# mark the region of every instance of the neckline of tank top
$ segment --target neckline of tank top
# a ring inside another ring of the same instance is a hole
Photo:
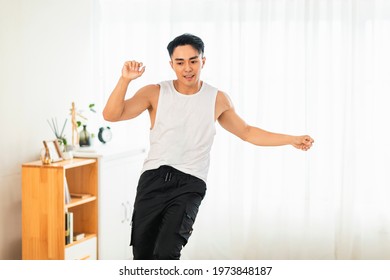
[[[187,98],[188,98],[194,97],[200,95],[203,91],[205,87],[205,82],[201,81],[201,83],[202,83],[200,88],[199,91],[193,94],[186,94],[180,93],[180,92],[176,90],[176,88],[174,84],[174,80],[170,80],[169,84],[173,91],[176,95],[181,96]]]

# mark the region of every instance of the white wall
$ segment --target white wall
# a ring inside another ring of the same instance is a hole
[[[21,163],[38,159],[43,139],[53,139],[54,136],[49,127],[46,120],[56,116],[61,124],[67,118],[72,100],[81,108],[92,102],[100,103],[95,94],[93,63],[94,48],[93,44],[93,0],[0,0],[0,124],[1,128],[0,147],[1,151],[0,170],[0,259],[21,259]],[[67,130],[70,137],[70,124],[68,120]]]

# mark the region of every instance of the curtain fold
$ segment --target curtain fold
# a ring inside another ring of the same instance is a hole
[[[293,134],[310,134],[316,141],[312,149],[305,153],[290,147],[256,147],[243,142],[218,126],[212,153],[207,195],[201,207],[190,242],[183,250],[183,259],[390,259],[390,216],[389,127],[390,116],[387,95],[390,91],[389,67],[390,59],[390,2],[385,0],[213,0],[183,0],[141,1],[99,0],[96,10],[99,19],[96,23],[97,59],[100,74],[98,78],[103,101],[107,99],[118,78],[123,61],[133,59],[143,61],[147,68],[144,76],[131,84],[128,95],[143,85],[174,78],[165,46],[176,36],[188,32],[199,36],[204,40],[206,61],[202,79],[224,91],[230,96],[239,115],[250,124],[272,131]],[[133,120],[120,125],[124,138],[138,134],[139,141],[147,142],[148,118]]]

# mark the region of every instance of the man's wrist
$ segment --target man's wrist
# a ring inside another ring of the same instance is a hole
[[[121,76],[120,79],[123,83],[129,84],[132,80],[131,78],[127,78],[123,76]]]
[[[290,145],[294,145],[295,143],[295,139],[296,137],[291,135],[287,135],[288,140],[288,144]]]

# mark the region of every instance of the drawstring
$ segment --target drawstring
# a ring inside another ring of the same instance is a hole
[[[164,179],[165,182],[170,181],[171,181],[172,175],[172,173],[168,171],[165,177],[165,181]]]

